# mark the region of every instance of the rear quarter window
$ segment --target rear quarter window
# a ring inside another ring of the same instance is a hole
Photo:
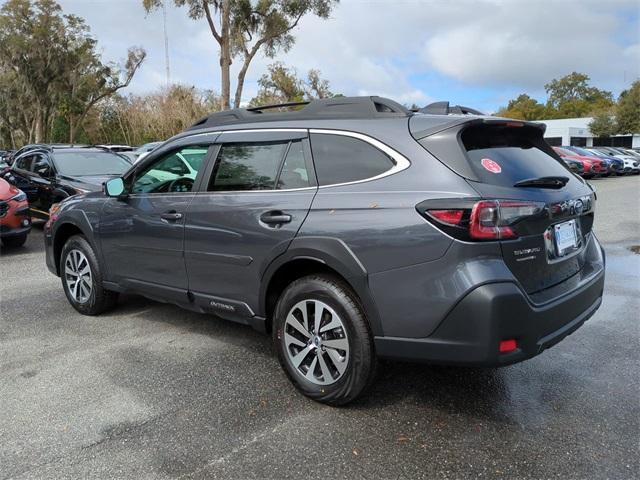
[[[509,187],[522,180],[550,176],[567,176],[571,173],[556,159],[540,148],[542,140],[540,131],[533,127],[474,126],[468,128],[462,132],[461,139],[472,169],[479,181],[485,183]]]
[[[328,185],[339,184],[363,180],[378,176],[393,168],[395,164],[388,155],[363,140],[351,137],[333,134],[311,134],[311,144],[315,167],[320,185]]]

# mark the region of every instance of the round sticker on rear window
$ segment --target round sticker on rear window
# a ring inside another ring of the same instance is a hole
[[[481,161],[481,165],[487,170],[490,172],[495,173],[501,173],[501,167],[498,163],[491,159],[487,158],[483,158]]]

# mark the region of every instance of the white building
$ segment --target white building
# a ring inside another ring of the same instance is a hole
[[[537,121],[543,123],[547,126],[544,136],[548,143],[555,146],[565,145],[582,146],[617,146],[630,148],[640,147],[640,133],[629,135],[618,135],[611,137],[594,137],[591,133],[588,125],[592,121],[592,117],[585,117],[581,118],[576,118],[545,120]]]

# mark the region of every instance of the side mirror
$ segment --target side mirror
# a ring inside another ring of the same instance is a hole
[[[114,178],[107,181],[104,185],[105,194],[109,197],[120,198],[124,196],[125,190],[124,183],[122,178],[118,177],[119,178]]]

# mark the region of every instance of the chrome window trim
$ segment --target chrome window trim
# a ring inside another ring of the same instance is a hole
[[[363,183],[383,178],[400,172],[408,168],[412,164],[409,160],[401,154],[395,150],[378,140],[365,134],[344,130],[318,129],[310,128],[309,133],[332,135],[345,136],[358,139],[367,143],[381,151],[391,158],[395,165],[390,169],[376,176],[353,181],[319,186],[320,189],[341,186]]]
[[[317,189],[322,189],[340,186],[345,186],[367,182],[379,179],[401,172],[409,167],[411,163],[406,157],[382,142],[366,134],[347,130],[337,129],[297,128],[253,128],[249,129],[239,129],[214,131],[187,135],[175,140],[183,140],[183,139],[209,135],[220,135],[226,133],[262,133],[277,132],[281,133],[286,132],[303,132],[320,134],[344,136],[359,139],[380,150],[391,158],[395,165],[388,170],[376,176],[348,182],[293,189],[274,189],[207,192],[191,192],[195,194],[247,193],[256,192],[275,192],[298,191]]]

